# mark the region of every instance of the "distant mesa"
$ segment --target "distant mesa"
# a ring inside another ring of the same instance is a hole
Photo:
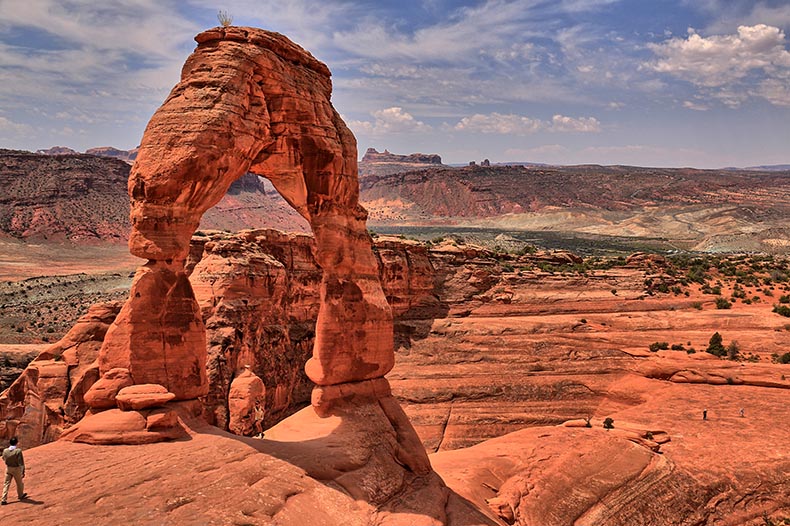
[[[61,146],[55,146],[48,149],[42,149],[36,150],[36,154],[51,155],[74,155],[80,153],[70,148]]]
[[[138,148],[134,148],[130,150],[122,150],[108,146],[91,148],[87,149],[84,154],[119,159],[132,165],[137,156]],[[55,146],[48,149],[40,149],[35,152],[37,154],[53,156],[62,155],[79,155],[79,152],[67,147],[61,146]]]
[[[359,170],[359,176],[362,178],[369,176],[382,176],[417,170],[441,167],[446,167],[442,162],[441,157],[437,154],[433,154],[413,153],[409,155],[404,155],[394,154],[385,149],[384,152],[379,152],[374,148],[368,148],[358,166]]]
[[[110,146],[106,147],[101,147],[91,148],[85,151],[86,154],[120,159],[125,161],[131,163],[136,159],[139,147],[129,150],[120,150]]]
[[[380,162],[393,163],[425,164],[442,165],[441,155],[433,154],[413,153],[409,155],[404,155],[394,154],[385,149],[384,152],[379,152],[374,148],[368,148],[361,162],[368,163]]]

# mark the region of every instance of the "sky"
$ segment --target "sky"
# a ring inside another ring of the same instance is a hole
[[[448,164],[472,161],[619,164],[710,168],[790,163],[790,0],[383,0],[279,0],[0,0],[0,148],[33,150],[59,145],[81,151],[94,146],[136,147],[150,117],[178,81],[181,66],[195,46],[194,34],[218,24],[217,11],[227,11],[235,25],[260,27],[285,34],[328,65],[333,73],[333,103],[357,137],[360,157],[369,146],[398,153],[439,153]]]

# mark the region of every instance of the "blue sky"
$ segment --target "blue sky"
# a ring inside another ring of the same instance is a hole
[[[282,32],[327,63],[333,72],[334,104],[356,135],[360,152],[369,146],[401,153],[439,153],[447,163],[475,160],[544,162],[562,164],[586,163],[713,167],[790,163],[790,0],[481,0],[477,1],[245,0],[0,0],[0,147],[34,150],[60,144],[79,150],[96,146],[135,147],[147,122],[177,80],[181,66],[194,47],[193,35],[217,24],[217,10],[228,10],[235,25],[250,25]]]

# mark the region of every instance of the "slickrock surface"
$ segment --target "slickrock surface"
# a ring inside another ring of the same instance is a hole
[[[614,419],[614,430],[604,431],[600,418],[592,419],[593,428],[541,427],[525,429],[468,448],[434,454],[430,457],[434,468],[454,490],[506,524],[559,526],[569,524],[605,526],[643,524],[666,526],[682,524],[709,525],[763,525],[763,515],[776,518],[790,517],[790,461],[786,447],[786,432],[776,425],[790,417],[786,402],[787,391],[750,387],[678,386],[633,377],[611,387],[622,396],[643,397],[644,403],[631,409],[606,413]],[[661,445],[658,454],[624,436],[623,426],[659,435],[658,430],[666,431],[669,441]],[[708,420],[703,422],[700,407],[708,407]],[[741,405],[750,408],[743,419],[738,415]]]
[[[388,378],[429,451],[466,447],[528,426],[554,424],[590,415],[605,416],[605,412],[641,404],[640,396],[613,390],[618,381],[633,374],[659,380],[654,384],[698,382],[720,385],[724,390],[740,384],[780,388],[790,397],[790,372],[785,366],[771,363],[771,354],[781,355],[790,349],[790,334],[787,319],[771,312],[776,297],[751,290],[762,301],[748,305],[738,302],[729,309],[716,309],[713,295],[703,294],[695,283],[688,287],[690,296],[658,293],[651,296],[646,291],[645,280],[654,270],[626,266],[580,274],[573,271],[551,272],[515,261],[499,264],[494,258],[461,256],[442,247],[431,252],[438,279],[437,294],[448,313],[446,318],[401,321],[415,337],[398,351],[397,364]],[[742,354],[759,356],[759,362],[721,360],[703,351],[716,330],[724,336],[726,344],[736,339]],[[652,343],[661,341],[697,350],[696,354],[670,350],[653,353],[647,350]]]

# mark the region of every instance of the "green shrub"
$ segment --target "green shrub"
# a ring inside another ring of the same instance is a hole
[[[726,354],[726,350],[722,343],[723,339],[719,332],[715,332],[710,339],[708,347],[705,351],[716,356],[721,357]]]
[[[659,350],[666,350],[670,347],[668,342],[654,342],[649,345],[649,350],[652,352],[656,352]]]
[[[732,305],[727,299],[722,297],[718,297],[716,300],[716,308],[719,309],[729,309],[733,306]]]
[[[775,305],[773,309],[773,312],[785,317],[790,317],[790,307],[786,305]]]
[[[607,417],[603,422],[603,427],[608,430],[614,428],[614,421],[611,417]]]

